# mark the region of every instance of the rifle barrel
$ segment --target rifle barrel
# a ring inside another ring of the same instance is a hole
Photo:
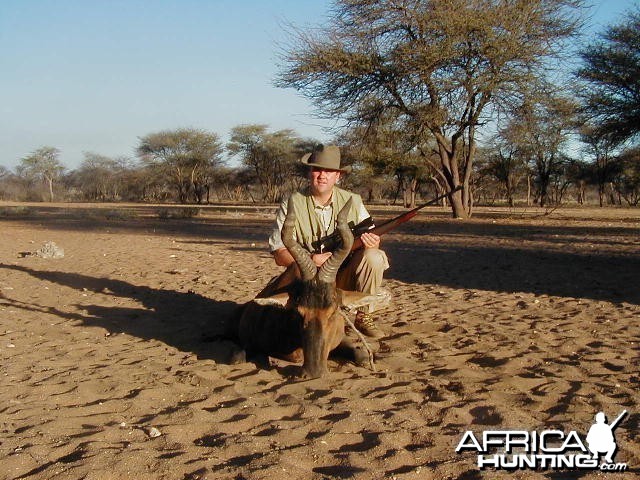
[[[418,211],[423,208],[434,204],[453,193],[463,188],[459,185],[449,192],[438,196],[433,199],[391,219],[381,223],[381,224],[375,226],[370,232],[380,235],[386,233],[399,225],[408,221],[412,218],[417,215]],[[362,247],[363,243],[359,236],[354,240],[351,250],[352,252]]]
[[[622,411],[622,412],[610,425],[610,429],[613,431],[614,428],[616,428],[617,424],[622,420],[627,413],[627,411],[626,409]]]
[[[403,219],[403,222],[409,220],[415,216],[419,210],[426,207],[434,204],[453,193],[463,188],[459,185],[449,192],[438,196],[427,202],[416,207],[409,211],[399,215],[378,225],[376,228],[382,227],[387,224],[399,219],[406,217],[406,220]]]

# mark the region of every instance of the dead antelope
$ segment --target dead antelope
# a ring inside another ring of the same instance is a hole
[[[233,335],[245,350],[261,352],[268,355],[297,363],[303,361],[303,372],[314,379],[327,373],[327,360],[330,352],[338,348],[351,356],[359,364],[364,363],[368,357],[361,348],[356,348],[345,334],[345,317],[341,310],[344,292],[336,288],[336,276],[340,266],[350,252],[354,237],[346,222],[351,203],[350,199],[337,216],[337,228],[342,238],[342,246],[319,269],[313,262],[309,254],[294,238],[295,214],[293,203],[289,202],[288,211],[281,235],[284,244],[291,253],[300,271],[300,279],[291,284],[284,296],[253,300],[244,306],[234,330]],[[358,297],[364,295],[353,292]]]

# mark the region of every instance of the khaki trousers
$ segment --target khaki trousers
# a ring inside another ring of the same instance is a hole
[[[359,249],[354,252],[345,264],[341,266],[336,278],[336,286],[344,290],[355,291],[371,294],[378,293],[382,284],[384,271],[389,268],[388,258],[384,251],[377,249]],[[297,264],[293,263],[280,275],[273,278],[257,296],[257,298],[264,298],[284,292],[287,286],[296,279],[300,278],[300,273]],[[375,307],[369,306],[369,314],[373,311]]]

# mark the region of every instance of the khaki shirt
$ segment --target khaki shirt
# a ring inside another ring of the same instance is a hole
[[[269,248],[272,253],[284,247],[281,238],[281,231],[287,213],[289,198],[293,198],[296,211],[296,227],[294,233],[295,238],[308,252],[313,252],[312,243],[334,232],[339,211],[349,198],[353,198],[352,207],[348,217],[348,221],[357,224],[369,217],[369,213],[364,206],[360,195],[335,187],[330,202],[326,205],[319,205],[313,198],[308,190],[294,193],[283,201],[278,209],[275,225],[269,239]]]

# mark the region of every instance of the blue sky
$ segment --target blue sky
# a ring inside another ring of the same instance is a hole
[[[61,161],[69,168],[78,167],[85,151],[111,156],[133,156],[139,137],[159,130],[192,127],[214,131],[225,141],[232,126],[249,123],[267,123],[272,130],[291,128],[303,136],[325,141],[331,136],[322,129],[329,123],[314,118],[310,104],[293,90],[273,87],[279,48],[287,39],[286,23],[300,27],[322,24],[332,2],[324,0],[0,0],[0,164],[13,169],[22,158],[41,146],[54,146],[61,150]],[[592,2],[592,32],[619,19],[620,13],[638,4],[638,0],[601,0]]]

